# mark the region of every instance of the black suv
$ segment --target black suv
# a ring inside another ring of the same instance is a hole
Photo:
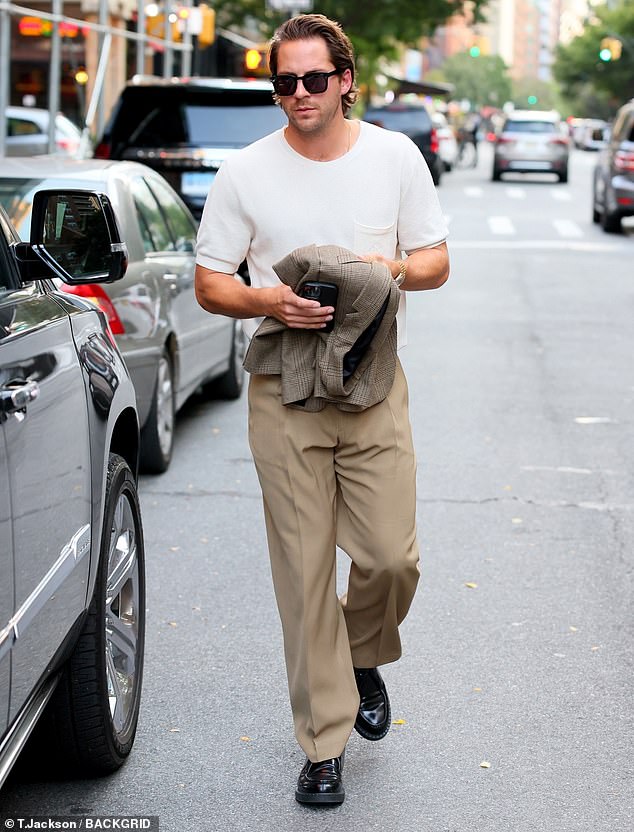
[[[387,105],[368,108],[363,116],[363,120],[387,129],[401,132],[411,138],[423,155],[430,170],[434,184],[439,186],[444,166],[439,154],[439,143],[436,131],[428,112],[423,105],[404,103],[397,100]]]
[[[103,313],[91,302],[56,290],[53,277],[69,283],[110,282],[124,275],[127,256],[107,197],[90,191],[48,190],[34,195],[30,243],[21,243],[4,210],[0,207],[0,580],[0,787],[26,744],[31,770],[95,775],[115,771],[126,759],[134,741],[140,701],[145,619],[143,535],[137,493],[139,434],[134,388]]]
[[[137,77],[125,86],[116,104],[94,155],[99,158],[124,159],[141,162],[159,171],[182,197],[196,218],[200,218],[211,182],[221,163],[229,154],[272,132],[286,124],[286,117],[273,100],[271,83],[265,80],[208,78],[166,79],[151,77]]]
[[[621,230],[621,218],[634,215],[634,98],[628,103],[624,104],[618,111],[607,145],[600,153],[594,173],[593,184],[593,205],[592,214],[594,222],[600,222],[605,232],[617,232]]]

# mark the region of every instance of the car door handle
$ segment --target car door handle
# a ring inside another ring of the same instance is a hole
[[[38,397],[40,390],[39,385],[34,381],[30,381],[25,383],[19,382],[11,382],[0,389],[0,413],[5,414],[15,413],[25,411],[26,407]]]

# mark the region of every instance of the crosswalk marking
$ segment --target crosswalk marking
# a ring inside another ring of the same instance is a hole
[[[510,218],[505,216],[489,216],[487,219],[490,230],[493,234],[506,235],[511,235],[516,233],[515,228]]]
[[[550,194],[553,199],[560,201],[571,201],[572,197],[570,191],[564,189],[558,188],[554,188],[550,190]]]
[[[526,199],[526,192],[523,188],[517,187],[507,187],[506,192],[507,196],[512,199]]]
[[[583,237],[583,231],[576,222],[568,219],[556,219],[552,221],[556,230],[561,237],[578,238]]]
[[[465,195],[469,197],[475,197],[477,198],[483,196],[483,188],[476,186],[472,186],[468,187],[465,187],[464,190]]]

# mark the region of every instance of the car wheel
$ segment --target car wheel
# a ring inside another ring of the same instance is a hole
[[[141,433],[140,465],[143,471],[149,473],[163,473],[169,466],[171,459],[174,439],[175,401],[172,360],[167,349],[164,347],[158,365],[157,380],[154,395],[148,418]]]
[[[499,168],[495,167],[494,166],[492,173],[492,181],[500,181],[501,179],[501,173]]]
[[[55,751],[55,766],[60,762],[68,773],[83,776],[105,775],[116,770],[124,763],[132,748],[138,720],[142,681],[145,623],[144,543],[136,483],[127,462],[118,455],[111,453],[108,466],[103,529],[95,591],[78,639],[43,719],[31,738],[30,755],[35,759],[38,748],[41,761]]]
[[[601,216],[601,225],[604,231],[608,233],[617,233],[621,231],[621,215],[617,212],[610,212],[604,204]]]
[[[559,177],[559,182],[562,183],[567,183],[568,181],[568,169],[567,167],[558,175]]]
[[[209,393],[214,397],[230,400],[239,398],[243,389],[244,377],[243,363],[245,351],[245,339],[241,321],[233,320],[232,343],[228,369],[224,374],[203,388],[205,393]]]

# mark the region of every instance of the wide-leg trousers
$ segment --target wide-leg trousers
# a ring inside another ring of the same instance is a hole
[[[394,661],[402,655],[398,627],[410,607],[419,576],[416,531],[415,459],[409,419],[407,383],[399,362],[392,391],[383,402],[361,412],[345,412],[330,404],[320,412],[307,412],[281,405],[281,377],[274,375],[252,375],[249,384],[249,439],[262,491],[274,589],[282,625],[288,681],[296,737],[309,759],[315,762],[341,755],[353,728],[359,703],[353,667],[369,668]],[[347,592],[341,600],[336,589],[336,545],[346,552],[351,560]]]

